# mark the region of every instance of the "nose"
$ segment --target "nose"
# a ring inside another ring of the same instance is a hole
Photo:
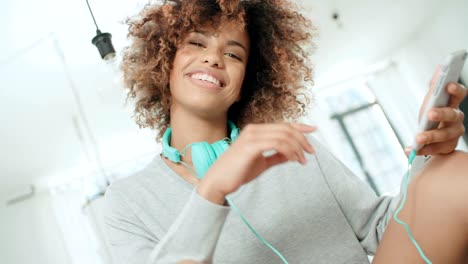
[[[212,67],[221,68],[225,67],[224,66],[223,57],[219,50],[217,49],[211,48],[213,49],[205,49],[205,51],[202,56],[202,62]]]

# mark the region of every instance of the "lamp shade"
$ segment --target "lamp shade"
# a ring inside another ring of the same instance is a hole
[[[103,33],[99,30],[96,30],[97,34],[92,40],[92,44],[96,46],[98,49],[102,59],[107,60],[105,61],[110,60],[114,58],[115,56],[115,51],[111,41],[112,35],[109,33]]]

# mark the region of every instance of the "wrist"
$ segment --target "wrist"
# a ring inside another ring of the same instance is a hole
[[[197,192],[200,196],[209,201],[216,204],[223,205],[224,205],[226,201],[225,202],[226,195],[221,192],[214,187],[213,185],[208,182],[202,180],[200,184],[199,184],[197,188]]]

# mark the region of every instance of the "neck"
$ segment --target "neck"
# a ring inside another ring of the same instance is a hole
[[[175,109],[171,109],[170,124],[172,131],[170,146],[176,149],[180,152],[190,143],[206,141],[211,144],[228,136],[227,125],[227,116],[219,117],[221,118],[206,119],[192,115],[194,114],[184,112],[182,109],[177,110]],[[182,160],[187,163],[191,164],[192,161],[191,156],[191,148],[188,147]]]

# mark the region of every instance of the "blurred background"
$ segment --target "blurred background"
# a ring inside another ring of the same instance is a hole
[[[109,61],[103,60],[91,40],[96,34],[96,28],[85,1],[32,0],[18,1],[2,1],[0,12],[0,70],[1,88],[0,121],[0,264],[60,264],[69,263],[106,264],[111,263],[106,244],[101,215],[102,195],[109,183],[138,171],[160,152],[154,131],[138,128],[132,118],[132,103],[125,104],[125,91],[119,84],[118,64],[120,52],[127,44],[125,18],[138,12],[148,1],[99,0],[89,2],[100,30],[111,33],[117,56]],[[433,73],[449,52],[468,48],[468,2],[464,0],[348,1],[342,0],[298,0],[304,14],[312,19],[319,32],[316,42],[318,48],[313,55],[315,82],[310,88],[315,97],[308,116],[302,121],[319,125],[317,135],[341,159],[379,194],[397,192],[407,163],[402,147],[411,144],[416,128],[419,108]],[[467,150],[468,135],[459,141],[458,149]],[[468,83],[468,66],[464,67],[460,82]],[[468,115],[466,99],[462,106]]]

